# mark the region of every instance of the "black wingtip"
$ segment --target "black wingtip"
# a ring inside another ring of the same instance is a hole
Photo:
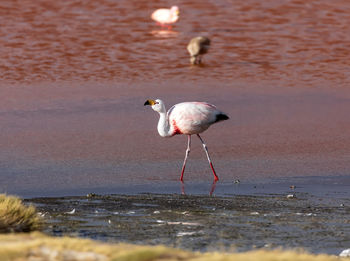
[[[218,114],[216,116],[216,121],[214,122],[225,121],[223,120],[228,120],[229,118],[226,114],[222,113]]]

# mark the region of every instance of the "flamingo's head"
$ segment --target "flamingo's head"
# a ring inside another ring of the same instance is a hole
[[[165,106],[162,100],[158,99],[154,100],[146,100],[146,103],[145,101],[144,106],[149,105],[151,106],[153,110],[160,113],[162,112],[166,112],[165,107]]]
[[[170,10],[171,12],[177,16],[179,16],[180,12],[178,6],[172,6]]]

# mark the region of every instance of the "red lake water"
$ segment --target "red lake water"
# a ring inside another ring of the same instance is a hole
[[[230,120],[213,125],[202,136],[206,142],[221,183],[232,182],[238,178],[242,182],[284,177],[350,176],[350,72],[350,1],[253,0],[237,1],[149,1],[103,0],[99,1],[3,0],[0,4],[0,129],[0,192],[23,194],[47,195],[56,191],[74,194],[84,189],[92,192],[96,189],[132,184],[173,182],[179,178],[188,138],[178,135],[169,139],[159,137],[156,127],[159,116],[150,108],[142,106],[147,98],[161,98],[169,109],[173,104],[185,101],[204,101],[212,103],[229,115]],[[192,149],[184,178],[188,181],[212,183],[212,174],[199,141],[193,136]],[[191,66],[186,47],[191,38],[201,35],[211,38],[211,49],[204,57],[202,66]],[[160,27],[150,19],[150,14],[157,8],[169,7],[175,4],[180,7],[180,20],[170,29]]]

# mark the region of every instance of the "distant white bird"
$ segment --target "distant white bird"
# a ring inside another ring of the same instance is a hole
[[[208,52],[208,51],[210,47],[210,39],[206,37],[200,36],[198,37],[192,38],[188,45],[187,44],[187,49],[191,56],[190,60],[192,64],[200,64],[202,55],[203,55]]]
[[[173,6],[169,9],[163,8],[155,10],[151,15],[151,17],[154,21],[158,22],[161,26],[169,26],[174,23],[179,19],[179,9],[177,6]]]
[[[68,212],[65,212],[65,214],[71,214],[71,215],[75,213],[76,212],[75,207],[74,209]]]
[[[218,110],[214,105],[204,102],[185,102],[177,104],[171,107],[167,113],[163,100],[155,99],[157,100],[147,100],[143,105],[151,105],[152,109],[160,114],[160,116],[157,128],[161,137],[171,137],[177,134],[183,134],[188,135],[188,143],[185,157],[182,168],[180,180],[183,181],[183,176],[185,169],[187,159],[190,152],[191,140],[191,135],[196,134],[201,141],[214,176],[214,181],[218,181],[218,176],[217,176],[210,158],[207,147],[203,140],[199,134],[203,132],[209,128],[209,126],[217,122],[229,119],[229,117],[224,113]]]

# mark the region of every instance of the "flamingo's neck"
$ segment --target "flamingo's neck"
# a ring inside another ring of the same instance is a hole
[[[176,13],[173,13],[171,16],[171,22],[174,23],[178,20],[179,17],[178,16]]]
[[[159,112],[160,116],[157,128],[158,130],[159,135],[163,137],[170,137],[172,136],[172,132],[171,127],[169,123],[169,118],[168,120],[167,113],[165,112]]]

